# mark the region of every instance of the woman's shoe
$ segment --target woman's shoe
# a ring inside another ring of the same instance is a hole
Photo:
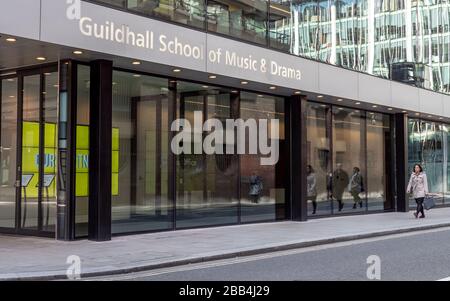
[[[419,218],[426,218],[424,217],[426,216],[423,215],[419,216]]]
[[[418,215],[416,211],[415,213],[413,213],[416,219],[417,217],[418,219]]]

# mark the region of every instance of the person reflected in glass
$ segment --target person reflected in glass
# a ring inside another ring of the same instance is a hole
[[[338,211],[342,211],[343,207],[344,207],[343,198],[343,194],[349,182],[349,177],[347,173],[342,169],[342,165],[343,164],[339,163],[336,165],[336,169],[333,173],[332,178],[332,195],[336,200],[338,203]]]
[[[251,176],[250,177],[249,193],[252,203],[258,203],[261,194],[263,189],[263,183],[262,178],[258,175],[256,171],[253,171]]]
[[[423,203],[425,197],[428,193],[428,188],[427,177],[420,164],[415,164],[407,187],[407,193],[412,194],[415,200],[417,205],[416,212],[414,212],[415,218],[425,218]],[[422,215],[418,216],[419,212]]]
[[[358,203],[361,209],[362,207],[362,201],[359,195],[360,193],[364,191],[363,186],[363,180],[359,167],[354,167],[353,170],[353,174],[350,180],[348,187],[349,192],[350,192],[353,197],[354,201],[353,209],[357,209],[357,205]]]
[[[313,206],[313,210],[312,214],[316,214],[317,204],[317,200],[316,202],[317,197],[316,182],[316,176],[314,170],[311,165],[307,165],[307,200],[311,200]]]

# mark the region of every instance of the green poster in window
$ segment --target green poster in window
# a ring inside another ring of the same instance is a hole
[[[39,144],[40,136],[39,123],[26,121],[21,125],[23,126],[22,147],[22,178],[28,181],[23,180],[24,192],[28,198],[38,198],[39,169]],[[76,197],[87,197],[89,193],[89,126],[78,125],[76,131],[76,156],[75,160],[76,168]],[[47,122],[44,126],[44,162],[43,197],[55,197],[56,193],[56,172],[57,160],[56,156],[57,152],[56,144],[57,130],[56,124]],[[117,196],[118,192],[119,129],[113,127],[112,134],[112,194]]]

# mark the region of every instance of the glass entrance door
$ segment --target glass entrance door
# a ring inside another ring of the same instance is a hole
[[[18,139],[20,144],[18,153],[20,160],[19,167],[20,177],[18,191],[19,212],[17,218],[19,231],[45,233],[55,233],[56,201],[56,144],[57,112],[58,78],[58,73],[56,68],[47,68],[19,74],[20,93],[19,98],[19,132],[22,136]]]
[[[11,76],[0,79],[0,94],[1,100],[0,105],[1,109],[0,132],[0,193],[0,228],[15,229],[16,201],[16,174],[17,164],[16,160],[17,146],[17,78],[14,76]]]

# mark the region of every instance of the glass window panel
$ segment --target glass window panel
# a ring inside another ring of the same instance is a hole
[[[21,227],[29,229],[38,230],[39,187],[39,156],[40,134],[39,118],[40,100],[40,75],[39,75],[25,76],[23,79],[23,111],[22,134],[22,176],[21,203]]]
[[[1,89],[1,131],[0,162],[1,166],[0,181],[0,227],[11,228],[15,228],[15,215],[16,193],[15,180],[16,182],[16,165],[17,137],[17,78],[4,79],[0,81]]]
[[[332,213],[330,194],[331,195],[329,177],[331,165],[330,140],[330,136],[329,125],[327,121],[327,114],[331,107],[323,104],[308,103],[307,108],[307,165],[307,189],[308,211],[308,215],[328,215]]]
[[[204,28],[205,16],[204,12],[205,8],[205,3],[201,0],[127,0],[127,8],[133,11],[145,14],[151,16],[169,20],[195,27],[200,28]]]
[[[409,119],[408,126],[409,130],[408,149],[408,169],[411,173],[415,164],[421,164],[427,176],[429,193],[434,196],[436,203],[438,204],[443,202],[444,194],[444,165],[444,136],[443,125],[433,122],[425,121],[417,119]],[[409,204],[411,208],[416,208],[416,203],[411,195]]]
[[[217,1],[209,0],[207,5],[207,22],[208,30],[241,39],[265,45],[267,41],[268,5],[268,0],[241,1],[243,2],[229,0]]]
[[[89,180],[89,124],[90,88],[90,66],[78,65],[77,80],[77,116],[76,139],[76,156],[75,195],[76,200],[75,211],[76,209],[75,217],[76,221],[75,230],[77,237],[88,235],[88,212]]]
[[[187,145],[191,153],[177,155],[177,205],[176,212],[177,228],[181,228],[234,223],[238,222],[238,156],[231,154],[219,154],[216,149],[225,150],[227,144],[215,142],[216,152],[206,155],[202,146],[203,140],[213,132],[202,131],[202,123],[207,119],[217,119],[224,130],[226,125],[225,120],[232,118],[232,99],[236,97],[227,89],[203,86],[186,82],[178,82],[177,91],[177,112],[178,118],[185,119],[184,126],[188,133],[189,139],[183,142],[183,146]],[[216,133],[220,134],[220,130],[216,128]]]
[[[333,200],[336,201],[334,208],[334,213],[345,212],[357,212],[366,210],[366,192],[361,189],[367,190],[367,184],[365,162],[365,120],[364,113],[357,110],[349,109],[341,107],[333,107],[332,113],[333,135],[333,170],[331,178]]]
[[[291,46],[291,38],[292,26],[291,24],[292,20],[291,1],[281,0],[271,0],[269,6],[269,43],[271,47],[286,51],[289,51]]]
[[[391,186],[389,180],[389,175],[394,171],[391,162],[391,143],[390,120],[388,115],[377,113],[368,113],[367,118],[367,156],[367,182],[368,210],[384,210],[393,209],[392,202],[392,197],[389,193],[391,190]]]
[[[42,231],[55,232],[56,208],[56,178],[57,148],[56,143],[57,135],[56,131],[57,127],[57,104],[59,88],[58,79],[58,72],[44,73],[43,109],[44,127],[44,168],[43,172],[44,176],[42,187]]]
[[[256,154],[251,154],[249,150],[250,142],[255,146],[257,138],[259,143],[263,142],[272,145],[271,143],[278,143],[280,147],[279,154],[283,154],[285,146],[284,123],[285,118],[284,111],[284,99],[277,97],[265,95],[258,95],[253,93],[241,92],[240,117],[245,121],[249,121],[254,120],[259,127],[262,120],[268,120],[267,137],[267,141],[261,141],[261,131],[258,138],[253,135],[246,138],[246,145],[247,153],[240,156],[241,190],[241,222],[248,222],[281,219],[285,218],[285,184],[286,186],[284,156],[281,155],[277,163],[273,165],[261,165],[261,158],[267,156],[262,156],[259,152]],[[276,119],[279,123],[279,139],[271,139],[271,132],[270,121]]]
[[[120,233],[167,229],[171,227],[171,208],[167,197],[168,153],[166,144],[168,140],[168,81],[164,79],[123,72],[113,71],[112,145],[112,233]]]

